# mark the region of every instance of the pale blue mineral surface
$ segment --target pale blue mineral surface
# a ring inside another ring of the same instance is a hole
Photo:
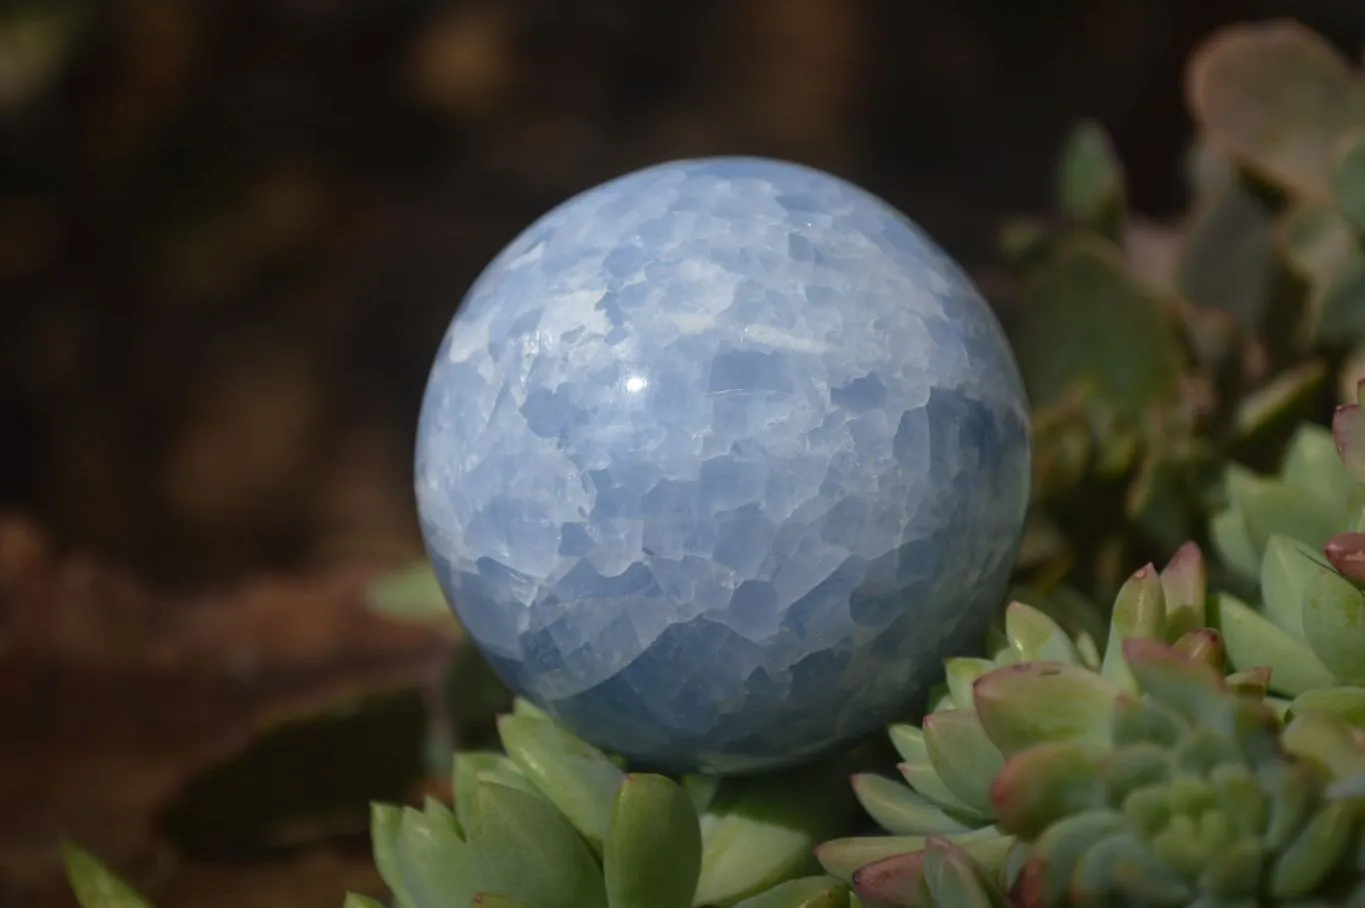
[[[999,608],[1021,532],[1031,475],[1026,399],[1012,353],[991,311],[958,267],[904,215],[850,183],[805,167],[763,159],[714,157],[639,170],[583,193],[542,217],[497,256],[468,292],[439,349],[423,403],[416,457],[416,493],[429,555],[466,631],[505,681],[589,741],[652,768],[747,773],[802,761],[847,743],[901,714],[941,673],[941,658],[974,645]]]

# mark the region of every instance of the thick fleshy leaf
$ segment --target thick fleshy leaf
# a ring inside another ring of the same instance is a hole
[[[521,775],[520,771],[508,757],[494,752],[466,751],[455,753],[452,777],[453,797],[456,819],[462,831],[468,822],[470,806],[480,777],[516,786],[513,777]]]
[[[1339,534],[1328,541],[1324,549],[1327,560],[1339,573],[1357,585],[1365,585],[1365,533],[1354,532]]]
[[[1235,506],[1213,516],[1209,523],[1209,531],[1213,547],[1221,562],[1237,576],[1252,580],[1257,577],[1261,562],[1260,554],[1251,536],[1241,511]]]
[[[1336,408],[1333,423],[1333,431],[1338,451],[1343,463],[1358,482],[1365,483],[1365,407],[1353,404]]]
[[[814,849],[817,859],[830,875],[850,883],[855,873],[871,864],[899,856],[920,852],[926,847],[929,837],[866,836],[831,840]],[[991,873],[998,873],[1002,868],[1016,840],[990,828],[949,837],[955,844],[963,849]]]
[[[950,710],[927,716],[923,723],[924,736],[931,762],[939,777],[953,795],[974,810],[985,813],[991,810],[989,789],[991,780],[1004,763],[1004,757],[986,733],[977,714],[970,710]]]
[[[1176,638],[1206,625],[1207,570],[1202,551],[1196,543],[1189,541],[1179,547],[1161,572],[1161,580],[1166,611],[1166,636]]]
[[[1031,662],[999,669],[979,679],[975,686],[975,705],[977,716],[988,738],[1007,757],[1045,741],[1087,741],[1098,744],[1109,741],[1114,700],[1124,691],[1117,684],[1085,668],[1061,663]]]
[[[1123,213],[1125,191],[1123,170],[1108,136],[1100,125],[1092,121],[1085,121],[1076,125],[1069,134],[1058,165],[1057,180],[1057,194],[1060,209],[1076,221],[1106,233],[1114,232]]]
[[[1005,613],[1005,632],[1011,648],[1020,661],[1047,661],[1080,663],[1080,657],[1072,640],[1057,622],[1041,610],[1019,601],[1013,601],[1007,607]],[[971,706],[969,701],[961,706]]]
[[[1359,305],[1360,295],[1365,292],[1365,252],[1355,232],[1334,206],[1327,202],[1302,201],[1285,216],[1281,229],[1283,252],[1288,266],[1308,283],[1308,307],[1319,339],[1334,343],[1357,343],[1365,329],[1365,308]]]
[[[1246,524],[1247,531],[1258,555],[1263,553],[1270,537],[1279,534],[1300,540],[1312,547],[1319,548],[1338,530],[1342,504],[1326,502],[1300,488],[1277,479],[1261,477],[1235,466],[1228,469],[1228,488]]]
[[[973,704],[973,686],[977,679],[996,668],[996,664],[989,660],[966,657],[951,658],[945,662],[945,678],[953,708],[971,708]]]
[[[1182,636],[1174,642],[1173,647],[1185,656],[1205,664],[1221,673],[1225,669],[1226,659],[1226,651],[1220,634],[1212,629],[1204,627],[1192,631]]]
[[[1330,873],[1336,870],[1358,829],[1358,817],[1355,806],[1343,801],[1329,803],[1315,815],[1289,846],[1276,857],[1270,870],[1268,891],[1272,897],[1287,902],[1308,897],[1318,891]]]
[[[1129,638],[1164,639],[1166,627],[1166,614],[1162,581],[1154,566],[1149,563],[1134,573],[1119,591],[1114,604],[1107,646],[1101,668],[1102,675],[1124,689],[1133,690],[1133,677],[1124,659],[1122,643]]]
[[[1227,701],[1225,681],[1221,673],[1202,662],[1190,658],[1172,647],[1150,639],[1133,638],[1123,642],[1123,654],[1142,692],[1193,721],[1201,721],[1222,711]]]
[[[953,906],[960,908],[1006,908],[1008,901],[995,880],[1000,875],[987,869],[969,853],[944,837],[932,836],[926,846],[925,880],[936,905]]]
[[[855,795],[868,814],[881,828],[894,835],[926,835],[934,833],[961,833],[976,828],[950,815],[937,805],[902,782],[869,773],[862,773],[853,775],[851,782]]]
[[[1337,678],[1346,683],[1365,683],[1365,592],[1343,577],[1331,571],[1321,571],[1312,581],[1306,590],[1303,611],[1304,638],[1319,659]]]
[[[701,821],[703,847],[702,865],[694,901],[698,905],[728,904],[757,894],[809,870],[815,845],[840,833],[857,809],[846,775],[823,764],[781,773],[727,780]]]
[[[849,892],[847,887],[837,879],[827,876],[811,876],[791,880],[737,904],[734,908],[849,908]]]
[[[670,779],[659,775],[634,774],[627,776],[615,795],[604,857],[603,870],[609,908],[690,908],[700,872],[702,843],[698,816],[686,792]]]
[[[372,803],[370,813],[370,831],[373,859],[381,878],[394,895],[395,908],[416,908],[409,894],[398,859],[398,848],[399,836],[405,809],[395,805]]]
[[[1213,141],[1265,177],[1295,191],[1327,197],[1331,191],[1336,152],[1345,137],[1365,127],[1365,90],[1346,59],[1324,39],[1295,21],[1281,20],[1241,24],[1225,28],[1196,52],[1187,67],[1187,96],[1194,118]]]
[[[607,902],[603,878],[590,848],[571,825],[548,801],[500,784],[480,783],[476,790],[467,827],[470,883],[472,891],[498,893],[540,908],[601,908]]]
[[[1331,429],[1314,422],[1303,422],[1295,430],[1286,449],[1281,474],[1285,481],[1316,497],[1331,507],[1338,509],[1353,496],[1360,492],[1360,485],[1343,464],[1334,433]]]
[[[1211,600],[1210,620],[1223,637],[1230,664],[1234,669],[1245,670],[1268,666],[1271,670],[1270,686],[1272,691],[1292,697],[1309,690],[1332,686],[1338,682],[1303,640],[1286,632],[1230,594],[1219,594]]]
[[[1070,816],[1051,826],[1037,839],[1015,885],[1015,895],[1023,908],[1040,908],[1064,905],[1071,888],[1072,872],[1086,852],[1104,839],[1121,831],[1124,819],[1118,814],[1107,810]]]
[[[556,806],[600,855],[611,817],[612,800],[625,777],[624,773],[600,751],[547,719],[513,715],[501,717],[498,723],[499,734],[510,758],[544,796]]]
[[[1308,762],[1315,764],[1331,778],[1340,778],[1365,770],[1365,748],[1361,745],[1357,731],[1345,722],[1323,713],[1307,712],[1295,717],[1284,729],[1282,740],[1285,750]]]
[[[456,834],[453,825],[438,817],[434,817],[411,808],[404,808],[400,822],[395,850],[396,862],[403,884],[403,890],[416,908],[443,908],[447,905],[468,903],[477,890],[471,883],[468,849]]]
[[[1321,553],[1296,539],[1276,534],[1267,542],[1260,577],[1265,616],[1289,634],[1299,637],[1303,632],[1303,608],[1306,594],[1310,585],[1319,574],[1333,570]]]
[[[62,851],[67,882],[81,908],[151,908],[150,904],[134,889],[112,872],[105,864],[83,849],[70,844],[64,844]]]
[[[992,783],[992,798],[998,817],[997,825],[1004,832],[1030,841],[1054,822],[1104,804],[1105,786],[1101,770],[1105,755],[1102,749],[1075,742],[1055,742],[1040,745],[1016,755],[1009,760]]]
[[[1332,716],[1358,729],[1365,729],[1365,687],[1349,686],[1340,686],[1308,691],[1293,700],[1289,708],[1288,717],[1289,721],[1306,712],[1317,712]]]
[[[932,763],[927,760],[923,762],[905,762],[897,765],[897,769],[910,787],[918,794],[922,796],[944,811],[961,818],[966,822],[976,824],[988,823],[991,817],[989,813],[969,806],[951,792],[939,776]]]

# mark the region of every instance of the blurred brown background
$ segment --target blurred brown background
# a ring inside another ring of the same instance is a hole
[[[375,887],[351,821],[273,838],[268,850],[167,847],[165,811],[188,779],[234,754],[281,718],[323,707],[350,690],[402,689],[437,672],[449,643],[436,635],[383,625],[363,614],[363,583],[375,570],[420,556],[409,488],[409,452],[428,361],[466,285],[513,233],[566,196],[628,169],[674,157],[741,152],[790,157],[852,178],[899,205],[975,271],[1008,320],[1009,294],[993,279],[995,230],[1003,216],[1048,206],[1053,160],[1064,130],[1079,117],[1096,117],[1111,131],[1128,166],[1135,207],[1155,216],[1179,210],[1185,125],[1180,72],[1187,51],[1221,23],[1293,13],[1355,54],[1365,40],[1365,8],[1356,0],[1043,0],[692,0],[0,0],[0,512],[0,713],[0,905],[65,904],[54,871],[58,836],[72,834],[130,873],[165,906],[248,903],[336,906],[345,887]]]

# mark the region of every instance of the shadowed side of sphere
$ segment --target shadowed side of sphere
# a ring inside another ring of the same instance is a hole
[[[1028,493],[1027,409],[1014,361],[992,314],[956,266],[901,214],[848,183],[797,165],[751,159],[708,159],[652,167],[588,191],[549,213],[510,244],[473,285],[442,344],[424,400],[417,455],[417,499],[429,553],[466,629],[506,681],[593,743],[655,766],[723,772],[752,771],[804,759],[853,739],[893,717],[940,674],[940,659],[979,634],[996,610],[1015,554]]]

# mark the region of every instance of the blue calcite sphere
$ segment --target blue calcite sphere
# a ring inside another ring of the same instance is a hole
[[[505,681],[587,740],[652,768],[729,774],[801,762],[859,737],[901,714],[941,673],[941,658],[974,644],[999,609],[1021,533],[1031,475],[1026,400],[1015,362],[995,317],[958,267],[908,219],[874,196],[829,174],[762,158],[714,158],[670,163],[629,174],[577,196],[541,218],[509,245],[472,285],[439,349],[424,400],[417,447],[416,489],[423,532],[434,567],[467,633]]]

